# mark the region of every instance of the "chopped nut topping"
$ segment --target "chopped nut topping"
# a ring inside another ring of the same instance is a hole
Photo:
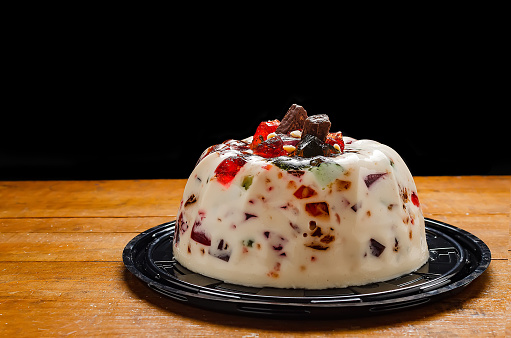
[[[296,150],[296,147],[292,145],[284,145],[283,148],[286,152],[290,153]]]
[[[295,130],[291,132],[290,135],[291,136],[295,138],[301,138],[302,134],[303,133],[299,130]]]
[[[275,137],[278,135],[274,132],[273,132],[269,134],[268,133],[267,140],[271,138]]]

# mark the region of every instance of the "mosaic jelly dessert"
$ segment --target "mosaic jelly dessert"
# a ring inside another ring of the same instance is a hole
[[[341,132],[330,132],[331,122],[326,114],[307,116],[306,109],[293,104],[281,121],[275,120],[261,122],[253,136],[243,140],[229,140],[205,150],[188,180],[178,211],[173,246],[175,259],[183,266],[195,272],[227,282],[246,286],[319,289],[360,285],[394,278],[418,269],[428,260],[429,256],[425,235],[425,225],[415,184],[409,170],[397,152],[387,146],[372,140],[357,140],[343,136]]]

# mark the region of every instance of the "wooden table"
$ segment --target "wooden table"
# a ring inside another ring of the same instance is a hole
[[[470,231],[488,244],[492,253],[492,261],[487,271],[461,293],[441,301],[397,313],[364,318],[312,321],[272,320],[218,313],[181,304],[155,293],[125,269],[121,257],[124,246],[137,234],[149,228],[174,219],[186,180],[67,181],[0,182],[0,335],[113,335],[214,336],[218,337],[304,336],[339,334],[359,335],[446,335],[511,336],[510,277],[510,224],[511,176],[473,177],[415,177],[419,195],[425,216],[449,223]]]

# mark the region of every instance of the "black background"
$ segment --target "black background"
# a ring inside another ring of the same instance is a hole
[[[413,175],[463,175],[510,174],[508,124],[509,106],[503,105],[504,89],[500,84],[501,73],[488,46],[454,42],[449,39],[432,43],[427,41],[399,48],[378,44],[360,50],[332,44],[332,51],[308,45],[287,46],[284,39],[280,50],[246,45],[240,48],[236,43],[217,44],[214,36],[207,38],[207,43],[193,45],[169,37],[165,41],[126,34],[106,34],[92,40],[85,31],[62,35],[61,29],[58,35],[31,33],[28,40],[17,39],[7,54],[3,110],[1,119],[0,180],[187,178],[204,148],[230,138],[239,139],[252,135],[262,120],[281,119],[292,103],[303,105],[310,115],[325,113],[330,116],[333,130],[358,139],[373,139],[391,146],[404,158]]]
[[[221,90],[208,90],[209,83],[186,90],[173,87],[162,88],[124,88],[110,93],[110,98],[95,98],[93,93],[86,94],[66,93],[65,103],[55,104],[59,97],[41,98],[40,105],[54,107],[40,110],[33,106],[30,114],[24,114],[9,125],[7,139],[3,144],[1,154],[0,179],[132,179],[155,178],[187,178],[202,151],[210,145],[219,143],[230,138],[241,139],[253,134],[260,121],[281,118],[293,102],[303,105],[310,114],[326,113],[330,116],[333,131],[341,130],[348,137],[373,139],[393,147],[405,160],[414,175],[445,175],[510,174],[509,157],[498,137],[492,134],[494,120],[486,121],[487,116],[476,111],[485,104],[461,93],[447,97],[432,99],[433,93],[415,93],[400,87],[393,96],[387,92],[346,90],[292,92],[288,90],[241,89],[222,86]]]

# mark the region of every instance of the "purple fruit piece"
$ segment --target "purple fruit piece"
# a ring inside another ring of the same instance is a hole
[[[245,213],[245,218],[246,216],[245,220],[247,220],[254,217],[257,217],[257,215],[249,214],[250,213]]]
[[[227,262],[229,261],[232,251],[227,242],[222,239],[215,245],[210,247],[208,251],[208,253],[212,256],[220,259]]]
[[[211,240],[209,236],[204,232],[200,232],[196,230],[198,229],[194,226],[192,229],[191,238],[192,239],[197,242],[206,246],[210,246],[211,244]]]
[[[385,246],[372,238],[370,240],[370,247],[372,255],[379,257],[385,249]]]
[[[200,216],[200,219],[196,220],[193,226],[191,234],[191,239],[206,246],[210,246],[211,244],[211,239],[209,235],[205,233],[205,232],[202,228],[202,218],[204,218]]]
[[[388,173],[377,173],[375,174],[370,174],[365,177],[364,180],[365,183],[368,188],[379,179]]]

